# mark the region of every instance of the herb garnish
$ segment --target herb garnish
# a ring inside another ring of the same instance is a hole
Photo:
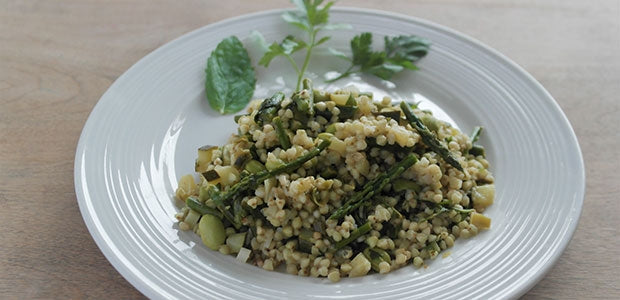
[[[245,108],[252,96],[254,92],[256,80],[255,73],[253,68],[247,51],[237,37],[231,36],[221,41],[217,46],[208,59],[206,71],[206,81],[205,86],[207,99],[212,108],[223,114],[229,114],[237,112]]]
[[[295,26],[307,33],[307,42],[303,39],[290,35],[285,37],[283,41],[279,43],[275,42],[269,46],[268,50],[258,63],[266,68],[275,57],[284,56],[290,63],[297,74],[297,81],[295,90],[299,90],[301,82],[309,63],[313,49],[329,40],[331,36],[318,37],[319,32],[324,29],[328,30],[350,28],[350,26],[345,24],[328,24],[329,16],[329,9],[335,3],[331,1],[320,7],[324,0],[291,0],[297,7],[299,11],[283,13],[282,17],[286,22]],[[301,68],[294,60],[291,55],[296,52],[304,49],[307,51]]]
[[[371,74],[383,79],[388,80],[395,74],[405,69],[414,70],[419,69],[413,64],[427,54],[430,44],[428,40],[413,35],[409,36],[404,35],[393,37],[385,37],[385,51],[372,51],[372,33],[365,32],[354,37],[350,43],[351,51],[353,56],[351,60],[345,54],[334,49],[330,49],[332,54],[350,61],[352,65],[338,77],[325,81],[328,82],[333,82],[349,75],[362,72]]]

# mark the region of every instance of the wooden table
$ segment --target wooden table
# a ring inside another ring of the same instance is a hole
[[[45,1],[1,0],[0,5],[0,298],[143,298],[141,294],[126,281],[106,260],[87,231],[77,205],[73,182],[74,153],[82,127],[94,105],[116,78],[144,55],[183,33],[226,18],[260,10],[291,6],[287,1],[174,1],[148,0],[80,1],[74,0]],[[620,1],[602,1],[561,0],[547,1],[429,0],[421,1],[342,1],[337,5],[356,6],[388,10],[423,18],[454,28],[495,48],[521,65],[547,88],[567,115],[579,139],[587,170],[587,191],[581,219],[573,239],[557,264],[525,297],[574,299],[595,298],[620,298],[620,240],[618,236],[620,205],[620,130]]]

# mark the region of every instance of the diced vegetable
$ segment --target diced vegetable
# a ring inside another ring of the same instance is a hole
[[[249,259],[251,252],[252,251],[248,249],[243,247],[241,247],[236,257],[237,260],[243,263],[247,262],[248,258]]]
[[[395,180],[394,181],[392,187],[394,191],[398,192],[407,190],[411,190],[417,192],[415,193],[420,193],[421,188],[416,182],[412,180],[408,180],[400,178]]]
[[[251,160],[247,162],[244,168],[246,170],[250,173],[253,174],[257,173],[266,169],[265,165],[264,165],[260,162],[256,160]]]
[[[184,220],[184,222],[188,224],[193,228],[198,222],[201,216],[201,214],[192,209],[190,209],[187,215]]]
[[[371,268],[371,264],[362,253],[359,253],[351,262],[352,269],[349,273],[349,277],[357,277],[362,276],[367,274]]]
[[[326,179],[330,179],[334,178],[338,175],[338,171],[332,166],[330,165],[322,170],[320,174],[320,176]]]
[[[333,134],[325,132],[323,132],[317,135],[318,138],[324,140],[331,140],[333,136]]]
[[[330,100],[330,95],[328,91],[322,90],[313,89],[314,102],[320,102]]]
[[[215,184],[219,183],[220,175],[214,170],[210,170],[208,171],[202,173],[202,174],[205,179],[211,184]]]
[[[437,132],[440,126],[439,121],[435,118],[432,116],[428,114],[424,114],[420,119],[420,120],[430,131]]]
[[[350,92],[346,91],[337,91],[331,94],[330,93],[330,97],[331,101],[333,101],[338,105],[346,105],[347,102],[350,96]]]
[[[338,106],[338,108],[340,111],[338,118],[341,121],[345,121],[345,120],[353,118],[357,110],[357,106],[350,106],[346,105],[348,106]]]
[[[346,152],[346,146],[345,142],[337,138],[333,138],[332,137],[330,146],[327,148],[329,149],[339,153],[340,155],[344,155]]]
[[[269,156],[265,164],[266,169],[269,171],[271,171],[281,167],[285,165],[285,162],[280,159],[275,157],[276,156]]]
[[[199,229],[201,238],[204,244],[208,247],[213,250],[218,250],[221,245],[225,243],[226,237],[225,227],[220,219],[212,215],[206,214],[201,219],[199,223]]]
[[[328,133],[333,134],[336,132],[336,128],[335,124],[331,123],[333,124],[331,124],[326,127],[326,131],[324,132]]]
[[[205,145],[207,146],[203,146],[198,149],[198,156],[195,163],[195,171],[199,173],[205,172],[209,163],[213,160],[213,152],[219,148],[217,146]]]
[[[242,169],[243,167],[246,163],[247,162],[253,158],[249,149],[238,150],[234,155],[234,166],[238,169]]]
[[[232,253],[238,253],[243,246],[245,241],[245,238],[247,233],[245,232],[241,232],[243,233],[236,233],[231,235],[226,239],[226,243],[230,248]]]
[[[198,188],[196,184],[192,175],[188,174],[181,177],[178,187],[176,191],[176,195],[180,200],[185,201],[188,197],[197,193],[198,192]]]
[[[309,229],[304,228],[300,231],[298,244],[299,246],[299,251],[305,252],[307,253],[311,253],[311,249],[314,244],[312,240],[313,231]]]
[[[227,186],[231,185],[237,181],[239,180],[239,172],[235,167],[231,166],[217,166],[216,165],[215,170],[220,177],[220,182],[223,186]]]
[[[491,219],[488,217],[474,211],[471,215],[471,224],[475,225],[478,229],[489,229],[491,225]]]
[[[495,188],[494,184],[486,184],[488,185],[477,186],[472,189],[472,199],[475,210],[483,209],[493,204],[495,192]]]

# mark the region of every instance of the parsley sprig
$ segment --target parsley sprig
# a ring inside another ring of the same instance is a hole
[[[286,36],[280,43],[275,42],[269,46],[268,50],[259,61],[259,65],[267,67],[273,59],[279,56],[285,57],[290,63],[296,72],[297,76],[296,90],[299,90],[302,79],[309,64],[313,49],[329,40],[331,36],[324,36],[319,38],[319,33],[323,30],[328,30],[350,28],[350,26],[345,24],[329,24],[329,9],[335,3],[331,1],[322,6],[323,0],[291,0],[297,7],[297,11],[285,12],[282,17],[286,22],[304,31],[307,35],[306,40],[290,35]],[[305,57],[301,68],[293,58],[292,54],[305,49],[306,51]]]
[[[368,32],[364,32],[354,37],[350,43],[352,58],[350,58],[345,54],[334,49],[330,49],[333,55],[343,58],[351,62],[350,67],[335,78],[325,81],[332,82],[356,73],[368,73],[386,80],[391,79],[393,75],[405,69],[414,70],[418,69],[414,63],[426,55],[430,46],[430,41],[413,35],[408,36],[404,35],[384,38],[385,43],[385,47],[384,51],[372,51],[372,33]]]

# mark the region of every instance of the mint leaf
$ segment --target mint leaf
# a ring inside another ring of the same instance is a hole
[[[237,112],[243,109],[248,103],[253,95],[256,79],[254,71],[247,51],[236,36],[230,36],[220,42],[207,60],[206,75],[206,81],[205,86],[207,99],[211,107],[222,114],[229,114]]]

